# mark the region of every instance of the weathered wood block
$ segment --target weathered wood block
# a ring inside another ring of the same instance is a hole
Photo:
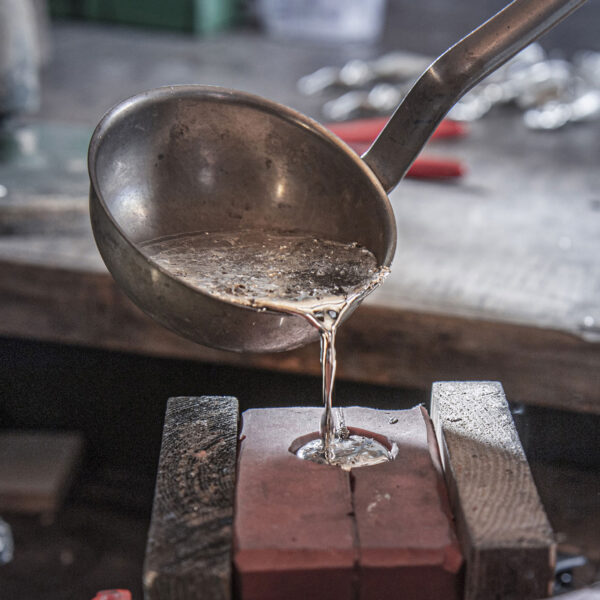
[[[229,600],[231,596],[231,546],[238,424],[238,404],[236,398],[218,397],[183,397],[170,399],[167,406],[152,516],[144,566],[144,587],[146,600]]]
[[[385,437],[398,445],[398,459],[392,462],[347,473],[337,468],[301,461],[288,451],[293,440],[316,430],[322,412],[319,408],[257,409],[244,412],[238,468],[234,530],[234,559],[239,597],[243,600],[305,599],[367,600],[391,596],[395,591],[404,598],[418,600],[459,598],[462,559],[454,532],[438,457],[426,413],[419,407],[408,411],[380,411],[363,408],[346,409],[346,424],[351,427],[358,425]]]
[[[464,600],[529,600],[549,596],[556,554],[552,531],[542,506],[501,385],[497,382],[440,382],[433,385],[431,405],[432,417],[440,446],[444,470],[461,545],[467,562]]]

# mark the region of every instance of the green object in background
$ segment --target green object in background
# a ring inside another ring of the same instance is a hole
[[[49,4],[52,16],[79,18],[178,30],[202,34],[218,31],[234,24],[237,16],[238,0],[172,0],[168,3],[164,0],[50,0]]]
[[[49,0],[49,8],[52,16],[61,17],[82,17],[81,11],[78,6],[81,3],[70,0]]]

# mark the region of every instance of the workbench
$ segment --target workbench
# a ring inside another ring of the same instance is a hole
[[[373,383],[427,389],[435,379],[485,379],[502,381],[510,401],[588,412],[600,412],[600,175],[600,122],[573,125],[556,132],[528,132],[516,111],[505,109],[472,124],[466,139],[430,142],[425,154],[458,157],[468,168],[465,178],[449,183],[405,179],[391,195],[398,226],[398,247],[390,278],[343,327],[339,336],[340,378]],[[331,48],[271,41],[254,32],[230,33],[206,39],[99,26],[63,24],[54,28],[54,59],[43,75],[44,100],[40,114],[2,132],[0,222],[0,335],[301,373],[318,374],[318,350],[313,346],[277,355],[242,355],[203,348],[168,332],[145,316],[119,291],[103,265],[92,238],[87,209],[88,184],[85,155],[93,125],[112,104],[145,88],[178,83],[218,84],[261,94],[317,117],[324,98],[303,97],[294,89],[297,78],[325,64],[341,64],[355,53],[375,53],[374,49]]]

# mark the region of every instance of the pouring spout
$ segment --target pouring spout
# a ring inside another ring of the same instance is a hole
[[[441,55],[419,78],[368,151],[363,155],[363,159],[379,180],[386,191],[390,192],[402,179],[423,147],[438,125],[457,101],[476,84],[511,58],[529,44],[548,31],[587,1],[585,0],[515,0],[509,5]]]

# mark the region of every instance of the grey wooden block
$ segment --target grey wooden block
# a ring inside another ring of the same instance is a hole
[[[234,397],[172,397],[167,405],[152,516],[144,566],[144,589],[146,600],[229,600],[231,596],[231,550],[238,426],[238,402]]]
[[[555,547],[552,531],[541,503],[501,385],[497,382],[438,382],[432,387],[431,414],[435,428],[452,506],[457,523],[457,529],[466,561],[465,600],[531,600],[549,596],[554,567]]]
[[[83,436],[76,432],[32,431],[2,431],[0,435],[0,511],[10,511],[26,513],[54,513],[59,509],[74,474],[83,449]]]

